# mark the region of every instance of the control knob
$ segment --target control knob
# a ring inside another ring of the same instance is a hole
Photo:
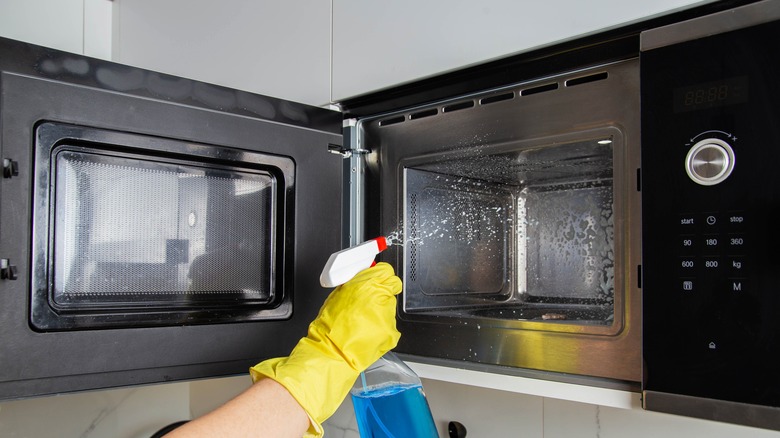
[[[709,186],[719,184],[728,178],[733,170],[735,163],[735,156],[733,150],[729,144],[722,140],[715,138],[708,138],[698,142],[692,146],[686,157],[685,164],[686,171],[691,180],[700,185]]]

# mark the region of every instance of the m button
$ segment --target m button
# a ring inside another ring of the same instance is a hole
[[[727,281],[729,291],[735,294],[743,294],[749,292],[749,288],[746,279],[740,278],[729,278]]]

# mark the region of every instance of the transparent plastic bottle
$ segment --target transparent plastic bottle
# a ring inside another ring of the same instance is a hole
[[[439,438],[419,377],[393,353],[388,352],[361,374],[352,389],[351,396],[361,438]]]

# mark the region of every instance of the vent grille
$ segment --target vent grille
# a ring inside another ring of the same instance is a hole
[[[379,122],[380,127],[381,126],[388,126],[404,122],[405,120],[405,116],[401,115],[403,116],[399,116],[383,120]]]
[[[426,110],[410,114],[409,119],[412,120],[428,117],[433,116],[438,114],[438,111],[435,107],[434,109]]]
[[[417,195],[413,193],[410,197],[410,206],[409,213],[410,211],[409,223],[410,237],[408,240],[410,246],[409,251],[409,274],[411,282],[417,282],[417,270],[418,250],[417,243],[419,238],[418,234]]]
[[[379,121],[379,127],[385,127],[402,123],[408,120],[414,120],[436,116],[442,114],[472,109],[478,106],[485,106],[501,102],[505,102],[519,98],[545,93],[609,79],[609,74],[606,70],[570,78],[558,78],[553,81],[539,84],[540,80],[528,88],[517,88],[511,91],[498,92],[494,90],[490,95],[473,100],[467,100],[449,104],[439,107],[429,108],[402,115],[395,115]]]
[[[565,84],[568,87],[570,87],[588,83],[604,80],[608,78],[608,72],[601,72],[594,74],[590,75],[572,79],[566,81]]]
[[[514,92],[510,92],[497,95],[484,98],[479,101],[482,106],[487,105],[499,102],[510,100],[514,98]]]
[[[545,92],[557,90],[559,87],[557,82],[553,82],[555,83],[551,83],[538,86],[522,90],[520,94],[522,96],[526,96],[543,93]]]
[[[442,108],[442,112],[448,113],[465,109],[471,108],[475,105],[473,101],[464,101],[466,102],[462,102],[450,105],[445,106]]]

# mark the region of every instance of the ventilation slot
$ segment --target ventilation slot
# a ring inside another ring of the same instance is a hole
[[[570,87],[587,83],[603,80],[608,78],[608,72],[603,72],[587,76],[571,79],[566,81],[565,83],[567,87]]]
[[[409,212],[410,212],[409,225],[410,234],[408,242],[410,244],[409,253],[410,254],[408,271],[410,275],[410,279],[413,283],[417,281],[417,265],[418,251],[416,242],[418,241],[417,222],[418,222],[417,211],[417,194],[412,194],[409,199],[410,203]]]
[[[474,102],[472,101],[465,101],[467,102],[462,102],[446,106],[442,108],[442,112],[446,112],[445,113],[457,111],[474,107]]]
[[[558,90],[558,83],[551,83],[543,85],[522,90],[521,92],[521,96],[525,96],[542,93],[550,91]]]
[[[379,122],[379,126],[383,127],[392,125],[404,122],[405,120],[405,116],[398,116],[392,118],[386,119]]]
[[[481,99],[480,102],[481,105],[487,105],[503,101],[510,100],[514,98],[514,94],[512,91],[507,93],[501,94]]]
[[[414,113],[412,113],[409,117],[410,120],[413,120],[428,117],[433,116],[438,114],[438,110],[434,108],[435,109],[426,110]]]

